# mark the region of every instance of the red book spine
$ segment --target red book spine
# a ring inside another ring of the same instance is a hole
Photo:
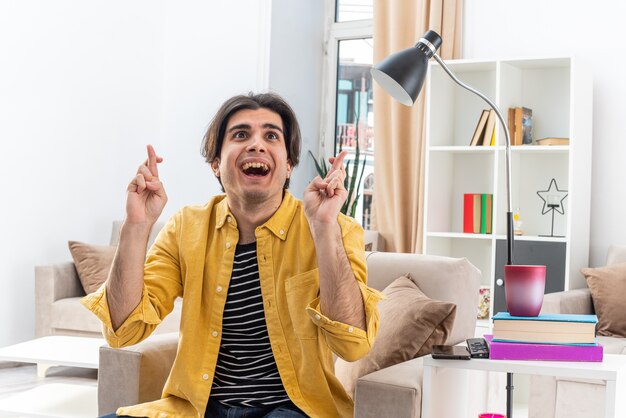
[[[473,214],[474,206],[474,194],[466,193],[464,196],[463,222],[463,233],[474,233],[474,212]]]

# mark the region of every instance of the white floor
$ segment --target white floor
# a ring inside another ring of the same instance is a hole
[[[46,377],[37,377],[37,366],[32,364],[6,363],[0,363],[0,418],[53,417],[77,418],[81,417],[90,418],[97,416],[97,370],[71,367],[53,367],[47,370]],[[58,398],[65,398],[61,403]],[[8,410],[15,411],[9,414]],[[27,410],[31,412],[20,412]]]

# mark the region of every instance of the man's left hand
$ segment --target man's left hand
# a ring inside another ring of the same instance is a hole
[[[347,198],[348,193],[344,186],[344,181],[346,177],[346,172],[343,163],[348,151],[343,151],[336,157],[330,157],[329,160],[331,167],[323,180],[320,176],[315,177],[307,187],[304,193],[304,203],[305,213],[311,225],[320,224],[325,224],[331,222],[336,222],[337,217],[343,205]]]

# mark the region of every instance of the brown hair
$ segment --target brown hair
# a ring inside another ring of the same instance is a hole
[[[254,110],[261,108],[270,110],[278,114],[282,119],[287,157],[294,168],[299,162],[301,143],[301,135],[299,126],[294,112],[287,102],[277,94],[269,93],[255,94],[251,92],[247,95],[237,95],[227,100],[219,109],[212,120],[208,129],[203,138],[201,152],[207,163],[211,163],[220,156],[228,121],[232,115],[241,110],[247,109]],[[284,184],[285,190],[289,185],[289,177]]]

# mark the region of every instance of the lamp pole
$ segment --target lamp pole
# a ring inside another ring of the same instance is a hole
[[[512,266],[513,260],[513,244],[514,240],[511,183],[511,163],[510,140],[509,130],[499,109],[486,95],[459,80],[433,49],[433,57],[440,65],[444,70],[458,85],[482,98],[495,112],[504,130],[506,139],[505,154],[506,187],[507,197],[507,264]],[[513,414],[512,410],[513,396],[513,373],[507,373],[507,386],[506,384],[507,400],[506,405],[508,418],[512,418]],[[423,38],[419,41],[425,41]]]
[[[511,147],[509,131],[506,123],[498,107],[484,94],[458,79],[436,52],[441,45],[443,39],[435,32],[429,29],[414,47],[401,51],[390,56],[372,68],[372,77],[393,97],[401,103],[408,106],[414,103],[422,87],[428,67],[428,62],[432,57],[438,62],[446,73],[461,87],[475,94],[485,101],[495,112],[505,133],[505,160],[507,207],[507,265],[513,265],[513,253],[514,233],[511,184]],[[507,418],[512,418],[513,414],[512,408],[513,374],[507,372],[507,384],[506,388],[507,394]]]

